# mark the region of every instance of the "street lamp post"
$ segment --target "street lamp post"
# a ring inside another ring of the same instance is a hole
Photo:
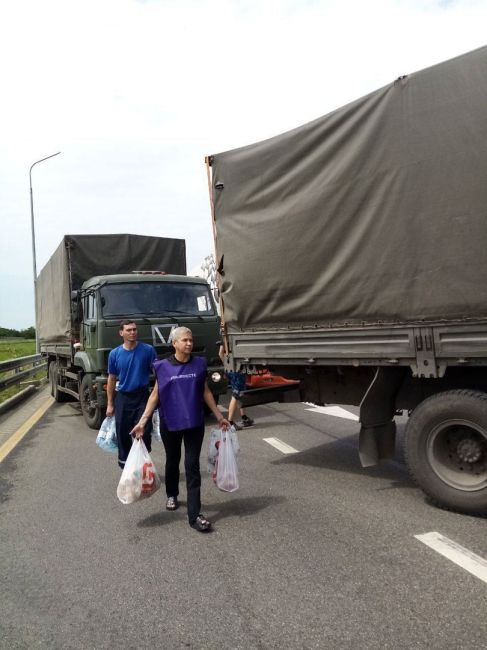
[[[35,235],[34,216],[32,182],[32,169],[37,164],[60,154],[62,152],[58,152],[37,161],[32,164],[29,171],[30,193],[31,219],[32,256],[33,262],[34,299],[35,307],[35,323],[36,345],[36,353],[39,353],[38,317],[37,290],[37,280],[36,257]]]

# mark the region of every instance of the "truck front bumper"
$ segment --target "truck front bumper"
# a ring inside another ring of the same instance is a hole
[[[226,394],[228,387],[228,380],[222,367],[213,367],[208,369],[207,374],[207,382],[210,389],[213,395],[221,395]]]
[[[108,376],[104,375],[95,376],[97,405],[101,408],[106,408],[107,404],[107,386]]]

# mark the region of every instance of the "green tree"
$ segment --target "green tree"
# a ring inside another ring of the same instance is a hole
[[[20,331],[15,329],[0,327],[0,338],[4,337],[5,338],[16,338],[35,339],[35,328],[32,326]]]
[[[30,327],[20,331],[19,334],[22,338],[29,339],[35,339],[36,334],[35,329],[32,325]]]

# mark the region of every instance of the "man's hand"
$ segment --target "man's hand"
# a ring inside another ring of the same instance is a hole
[[[218,421],[219,427],[225,431],[227,431],[230,427],[231,425],[229,421],[225,418],[222,418]]]
[[[115,411],[114,405],[112,404],[108,404],[106,410],[106,415],[107,417],[111,417],[114,415]]]
[[[142,417],[132,430],[130,433],[136,437],[136,439],[139,439],[143,437],[144,431],[148,417]]]

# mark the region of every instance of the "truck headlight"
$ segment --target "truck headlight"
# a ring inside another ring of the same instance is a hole
[[[211,375],[211,379],[214,383],[218,383],[221,381],[222,377],[221,373],[219,372],[213,372]]]

